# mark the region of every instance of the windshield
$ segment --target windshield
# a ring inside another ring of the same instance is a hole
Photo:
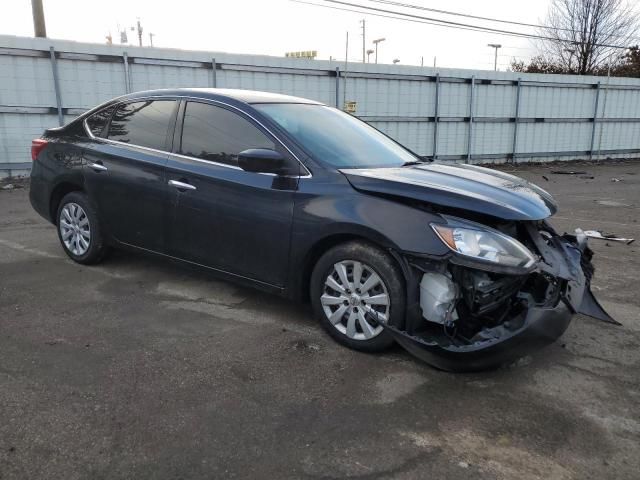
[[[420,161],[417,157],[372,127],[350,115],[333,108],[321,105],[297,104],[253,104],[255,108],[272,119],[295,139],[313,158],[339,168],[397,167],[409,162]]]

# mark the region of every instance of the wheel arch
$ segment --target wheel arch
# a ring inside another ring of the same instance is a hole
[[[59,183],[54,188],[50,196],[49,207],[49,212],[52,222],[57,225],[57,213],[61,200],[69,193],[76,191],[85,192],[83,187],[79,182],[65,180]]]
[[[387,239],[379,235],[371,235],[367,232],[359,231],[344,231],[342,232],[334,232],[316,241],[308,250],[301,263],[302,268],[298,270],[294,291],[291,292],[293,297],[306,303],[310,300],[309,293],[311,275],[316,264],[322,255],[335,246],[352,241],[359,241],[370,244],[378,248],[383,251],[388,252],[399,270],[403,272],[402,266],[398,261],[397,249],[393,249],[393,244]]]

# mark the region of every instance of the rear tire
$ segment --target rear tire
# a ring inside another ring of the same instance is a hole
[[[378,352],[388,349],[394,342],[392,335],[382,325],[403,318],[405,310],[405,291],[403,278],[392,257],[374,245],[361,241],[352,241],[337,246],[327,251],[317,262],[312,273],[310,285],[310,295],[314,314],[326,331],[339,343],[353,349],[366,352]]]
[[[65,253],[75,262],[86,265],[100,263],[107,253],[108,249],[103,238],[98,217],[84,192],[74,191],[69,193],[63,197],[58,207],[56,218],[56,223],[59,239]]]

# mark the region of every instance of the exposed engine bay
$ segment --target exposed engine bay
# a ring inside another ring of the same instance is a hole
[[[405,327],[391,326],[397,340],[413,353],[434,365],[447,370],[474,370],[490,367],[524,354],[528,348],[536,348],[552,342],[562,334],[568,326],[573,314],[580,313],[612,323],[617,323],[602,308],[594,298],[589,288],[594,269],[591,263],[592,251],[587,247],[587,238],[578,231],[577,235],[558,235],[547,221],[512,222],[491,226],[496,231],[517,240],[532,256],[528,259],[524,252],[522,261],[487,262],[469,259],[466,255],[452,255],[444,260],[425,258],[410,258],[409,264],[418,284],[416,294],[418,306],[408,314]],[[480,245],[475,248],[476,253],[484,249],[488,252],[485,256],[508,253],[509,249],[492,248],[491,241],[480,237]],[[468,245],[474,242],[461,228],[455,231],[451,241]],[[456,356],[464,353],[464,361],[457,365]],[[446,218],[452,225],[458,225],[457,219]]]

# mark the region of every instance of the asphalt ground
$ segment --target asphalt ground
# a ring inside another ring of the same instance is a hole
[[[592,241],[597,271],[592,289],[610,313],[624,324],[617,328],[579,315],[559,342],[498,370],[474,374],[449,374],[432,369],[398,348],[380,356],[349,351],[333,342],[312,319],[309,307],[216,280],[209,275],[150,257],[117,252],[101,266],[85,267],[72,263],[62,252],[54,229],[30,209],[27,189],[0,190],[0,479],[139,479],[288,478],[605,479],[640,479],[640,264],[637,246]],[[553,223],[561,230],[600,229],[623,236],[640,237],[640,163],[628,162],[602,165],[579,164],[506,167],[548,189],[562,205]],[[550,173],[557,169],[586,171],[590,177]]]

